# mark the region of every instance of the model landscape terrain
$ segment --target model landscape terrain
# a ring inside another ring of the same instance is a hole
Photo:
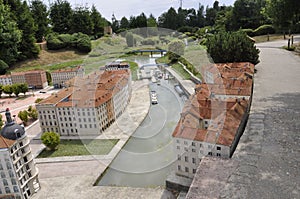
[[[73,5],[67,1],[53,1],[46,4],[42,1],[0,0],[0,65],[0,101],[1,107],[0,130],[0,198],[201,198],[299,198],[299,193],[299,124],[299,59],[300,3],[292,1],[274,0],[270,1],[238,0],[228,7],[215,0],[212,7],[185,8],[181,3],[178,9],[168,8],[159,16],[145,14],[117,19],[113,13],[111,21],[102,16],[95,5],[89,6]]]

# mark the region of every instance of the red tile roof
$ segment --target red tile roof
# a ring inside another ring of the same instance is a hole
[[[0,149],[7,148],[11,147],[15,142],[15,140],[13,140],[7,139],[0,135]]]

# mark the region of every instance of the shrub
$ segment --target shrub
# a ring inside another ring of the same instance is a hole
[[[141,41],[142,46],[143,45],[155,45],[156,41],[150,38],[148,38]]]
[[[275,30],[272,25],[263,25],[254,30],[254,35],[256,36],[270,34],[274,34],[275,32]]]
[[[91,51],[92,48],[90,39],[86,38],[82,38],[84,37],[80,38],[77,41],[77,49],[81,52],[87,53]]]
[[[74,40],[74,39],[73,35],[67,34],[59,34],[57,38],[61,41],[67,46],[71,46],[73,44]]]
[[[35,103],[37,103],[41,102],[44,98],[37,98],[35,101]]]
[[[255,64],[259,63],[259,51],[254,44],[254,42],[249,39],[247,35],[244,32],[240,31],[238,32],[220,32],[211,37],[207,41],[207,51],[216,63],[249,62]]]
[[[28,122],[28,114],[27,110],[23,110],[25,111],[21,111],[18,113],[18,117],[25,123]]]
[[[65,43],[64,43],[60,40],[57,38],[52,38],[48,40],[47,41],[47,48],[50,50],[58,50],[66,47]]]
[[[52,151],[57,149],[57,147],[60,143],[60,138],[59,134],[58,134],[54,132],[46,132],[42,134],[41,138],[42,142],[48,149],[52,150]]]

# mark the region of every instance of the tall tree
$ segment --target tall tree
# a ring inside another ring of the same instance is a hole
[[[121,18],[120,23],[120,28],[123,29],[128,29],[129,27],[129,21],[128,20],[125,16]]]
[[[39,52],[37,45],[35,45],[36,40],[35,39],[35,33],[37,29],[37,26],[36,26],[28,5],[27,5],[26,1],[23,1],[23,3],[19,0],[5,0],[6,4],[10,6],[13,17],[17,23],[18,24],[18,28],[22,31],[22,35],[21,42],[18,49],[19,53],[18,60],[24,60],[30,58],[35,58],[38,56]]]
[[[120,25],[118,20],[116,18],[114,14],[112,16],[112,24],[111,24],[113,32],[117,32],[119,28]]]
[[[177,19],[177,13],[176,11],[172,6],[168,11],[162,14],[158,19],[158,23],[160,27],[166,28],[170,29],[175,30],[178,28]]]
[[[264,16],[261,11],[264,4],[262,1],[254,0],[236,0],[234,4],[232,16],[233,24],[235,29],[237,30],[241,28],[250,28],[254,29],[258,27],[263,24],[264,18]]]
[[[266,7],[266,11],[267,13],[271,18],[274,24],[278,29],[285,30],[292,28],[295,24],[299,24],[300,18],[300,1],[298,0],[267,0]]]
[[[93,31],[93,23],[90,16],[90,12],[88,8],[86,7],[76,7],[74,11],[73,12],[71,22],[71,33],[74,33],[81,32],[88,35],[91,35]]]
[[[18,56],[18,47],[21,40],[21,32],[18,28],[16,23],[12,18],[10,13],[10,9],[8,5],[4,5],[2,0],[0,0],[0,60],[3,60],[4,63],[1,62],[0,65],[11,64],[15,62]],[[5,73],[7,66],[2,72],[0,73]]]
[[[46,5],[40,0],[33,0],[31,3],[30,9],[35,23],[37,27],[37,31],[35,33],[35,37],[38,42],[41,42],[45,36],[49,33],[49,29],[48,24],[49,24],[48,13]]]
[[[105,19],[103,18],[94,5],[93,5],[91,9],[90,17],[93,24],[92,36],[93,34],[95,38],[99,38],[99,37],[103,36],[104,32],[104,27],[107,26],[107,23]]]
[[[60,0],[56,0],[50,7],[50,17],[53,31],[61,34],[64,33],[70,33],[71,29],[72,11],[72,9],[70,4],[68,1]]]

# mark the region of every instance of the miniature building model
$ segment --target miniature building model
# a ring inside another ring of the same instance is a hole
[[[29,145],[29,140],[26,135],[24,128],[13,121],[10,113],[8,108],[6,111],[6,125],[2,128],[0,138],[0,198],[14,198],[27,199],[29,198],[40,189],[38,178],[38,170],[35,166]]]

